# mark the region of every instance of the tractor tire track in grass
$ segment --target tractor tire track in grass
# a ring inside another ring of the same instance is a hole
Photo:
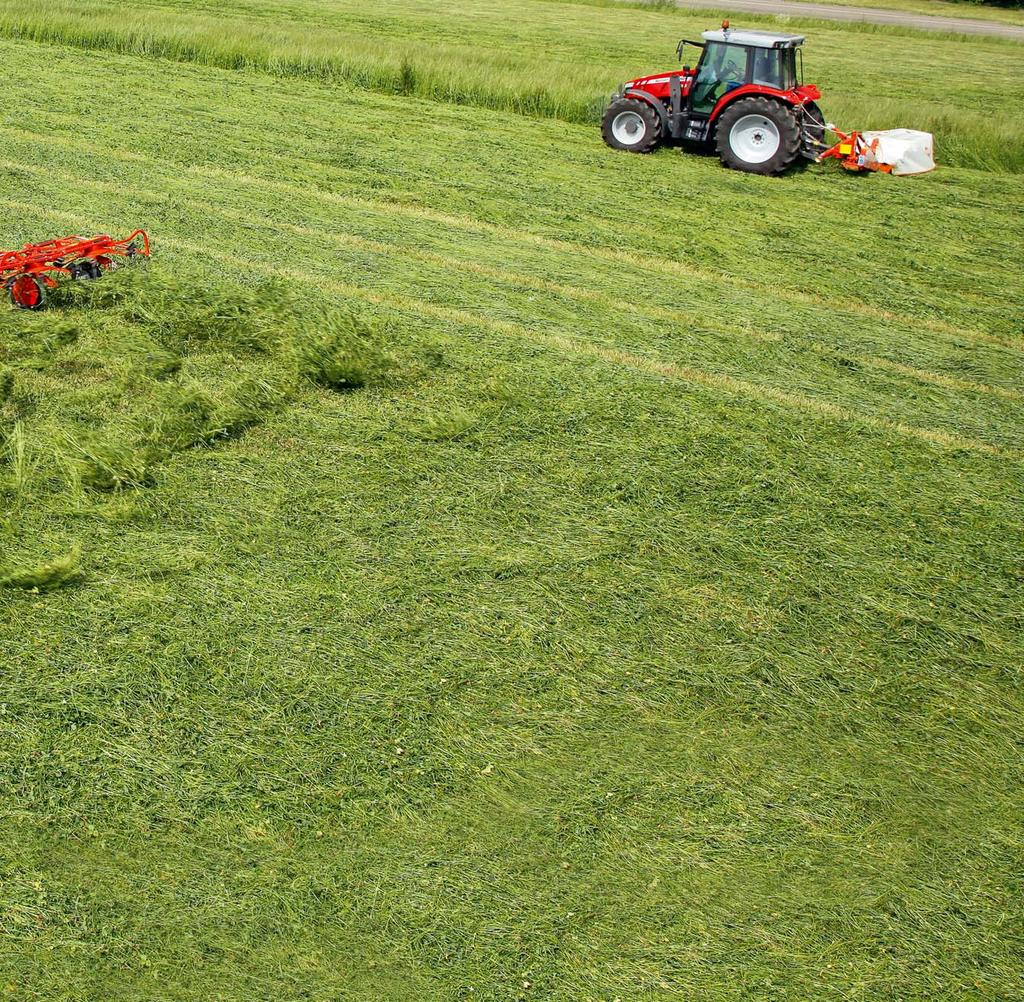
[[[274,222],[266,225],[343,247],[352,247],[382,255],[396,254],[414,260],[438,265],[453,272],[469,272],[502,282],[548,292],[571,300],[592,302],[623,313],[633,313],[685,327],[697,327],[727,336],[779,344],[787,338],[782,334],[736,325],[725,325],[695,313],[663,308],[641,301],[625,301],[594,290],[544,280],[527,274],[489,267],[470,260],[462,260],[418,249],[286,222]],[[962,392],[995,396],[1014,401],[1024,400],[1024,393],[1016,390],[933,372],[896,362],[879,356],[841,351],[819,342],[801,339],[799,347],[831,360],[849,360],[865,366],[899,374],[910,379]],[[244,225],[251,225],[256,222],[250,215],[206,202],[197,202],[205,211]]]
[[[816,416],[864,426],[879,432],[894,434],[944,448],[1017,458],[1016,451],[956,434],[910,425],[881,416],[859,413],[829,402],[721,374],[652,359],[635,353],[598,345],[561,335],[538,332],[516,323],[498,320],[470,311],[386,293],[378,293],[301,269],[278,266],[220,251],[179,238],[163,238],[163,243],[194,255],[213,258],[243,272],[258,270],[269,276],[285,276],[344,297],[393,308],[415,316],[429,316],[472,329],[487,329],[579,357],[588,357],[617,365],[624,365],[648,375],[671,378],[756,401],[777,403]],[[79,226],[85,221],[81,216],[8,200],[6,204],[25,211]]]
[[[487,234],[510,242],[536,246],[561,254],[581,256],[615,266],[625,265],[642,273],[659,275],[666,278],[695,279],[702,283],[731,286],[742,290],[768,294],[775,299],[808,306],[821,307],[821,299],[794,289],[751,280],[681,261],[645,255],[637,251],[583,244],[489,222],[481,219],[437,211],[424,206],[310,189],[296,185],[216,168],[197,167],[195,171],[199,176],[226,178],[246,187],[261,187],[269,191],[294,197],[304,196],[351,208],[387,214],[399,213],[418,220],[475,233]],[[830,303],[835,309],[888,322],[922,327],[959,340],[976,340],[1001,347],[1024,350],[1024,339],[1007,338],[977,330],[955,326],[939,320],[902,314],[863,301],[834,296]]]
[[[343,247],[352,247],[382,255],[398,254],[409,259],[437,265],[455,272],[470,272],[484,277],[557,295],[573,300],[591,302],[625,313],[633,313],[685,327],[698,327],[729,336],[778,343],[786,339],[784,335],[740,325],[726,325],[696,313],[663,308],[642,300],[630,301],[622,300],[594,290],[546,280],[529,274],[486,266],[472,259],[461,259],[395,243],[376,241],[355,235],[281,221],[266,226]],[[828,359],[839,360],[847,359],[862,365],[900,374],[910,379],[968,393],[993,395],[1009,400],[1024,400],[1024,394],[1013,389],[930,371],[870,354],[842,351],[811,339],[800,339],[800,347]],[[0,160],[0,165],[49,177],[62,177],[76,185],[109,191],[119,190],[116,185],[15,161]],[[206,200],[190,198],[190,204],[208,213],[245,225],[258,223],[251,215]],[[163,201],[160,193],[136,188],[133,195]]]
[[[240,268],[256,268],[269,275],[282,274],[341,295],[395,308],[414,315],[428,315],[466,327],[488,329],[579,357],[589,357],[628,367],[647,374],[676,379],[761,402],[770,401],[814,415],[866,426],[877,431],[893,433],[945,448],[962,449],[994,455],[1018,456],[1016,451],[951,433],[913,426],[876,415],[863,414],[814,398],[708,371],[656,360],[631,352],[602,346],[566,336],[535,331],[516,323],[498,320],[466,310],[441,306],[431,302],[372,292],[309,272],[289,267],[284,269],[217,251],[176,239],[173,244],[194,254],[207,255]]]
[[[635,249],[588,244],[513,227],[472,216],[443,211],[397,199],[322,190],[318,182],[302,185],[216,166],[181,163],[169,172],[165,160],[128,149],[93,144],[76,135],[72,146],[78,155],[85,149],[97,155],[99,169],[107,169],[116,161],[139,163],[158,174],[162,185],[182,188],[182,173],[209,180],[222,180],[238,186],[236,192],[258,190],[290,197],[293,203],[305,199],[387,217],[400,214],[414,220],[474,234],[491,236],[506,243],[543,248],[559,254],[581,257],[618,268],[625,266],[648,279],[653,275],[724,286],[765,296],[769,300],[822,309],[822,298],[779,283],[753,279]],[[867,317],[883,322],[932,331],[957,343],[972,341],[1024,351],[1024,338],[1005,336],[935,318],[880,307],[872,302],[829,292],[829,307],[847,327],[849,319]],[[7,128],[7,134],[21,136],[33,144],[52,145],[57,158],[69,145],[59,139]],[[312,174],[321,173],[325,165],[298,157],[273,154],[287,170],[299,163],[308,163]],[[11,166],[28,166],[12,160]]]
[[[309,227],[282,221],[274,226],[342,246],[358,247],[375,253],[398,254],[458,271],[470,272],[578,300],[584,300],[664,321],[708,329],[730,335],[773,341],[784,340],[776,333],[713,321],[705,315],[664,308],[642,300],[629,302],[589,289],[556,282],[512,270],[491,268],[471,259],[459,259],[393,243],[386,243],[319,227]],[[825,358],[846,360],[946,388],[997,396],[1014,401],[1023,397],[1016,389],[936,372],[861,351],[840,350],[801,335],[800,346]],[[593,249],[488,224],[466,217],[454,217],[418,207],[398,206],[399,210],[411,216],[467,231],[487,233],[507,241],[539,245],[556,253],[591,256],[610,263],[640,265],[637,256],[611,251],[611,257]],[[201,176],[236,181],[248,190],[259,186],[295,196],[313,197],[328,203],[391,215],[395,204],[324,192],[311,192],[299,187],[208,168],[185,167],[186,172]],[[852,301],[843,305],[853,317],[871,316],[878,320],[925,328],[960,343],[966,340],[978,340],[1008,349],[1021,349],[1023,342],[966,330],[927,318],[904,316]],[[654,262],[643,266],[645,271],[655,271],[762,292],[768,290],[763,285],[673,262]],[[19,161],[3,161],[7,167],[48,177],[62,176],[77,185],[118,192],[122,185],[83,178],[79,175],[36,166]],[[203,206],[208,212],[245,223],[245,216],[205,200],[196,200],[188,190],[190,204]],[[785,289],[780,297],[806,305],[821,306],[817,299]],[[119,157],[157,166],[156,160],[128,151],[119,151]],[[163,194],[135,187],[134,195],[164,201]],[[178,177],[161,179],[164,184],[185,190]]]
[[[774,334],[753,329],[731,328],[710,323],[698,316],[654,308],[640,307],[591,291],[544,281],[516,273],[479,266],[472,262],[465,263],[447,256],[371,241],[349,234],[338,234],[293,224],[273,224],[254,221],[247,213],[190,198],[188,203],[194,208],[200,208],[209,216],[219,216],[237,223],[246,229],[266,226],[272,233],[284,229],[305,237],[314,236],[316,243],[329,242],[341,246],[367,250],[376,255],[390,255],[394,253],[437,264],[447,270],[472,272],[509,283],[539,289],[578,301],[586,301],[622,311],[626,315],[637,313],[687,328],[694,325],[703,330],[777,344],[783,339]],[[836,350],[812,340],[802,339],[786,350],[806,350],[822,358],[845,365],[851,362],[955,391],[994,396],[1010,400],[1020,399],[1015,391],[929,372],[883,359]],[[91,181],[69,176],[71,187],[82,186],[114,190],[108,182]],[[136,197],[150,198],[158,202],[163,200],[156,192],[136,191]],[[11,167],[44,173],[42,169],[12,163]],[[900,420],[899,424],[910,426],[921,422]],[[972,435],[957,431],[964,439],[971,439]],[[732,377],[743,379],[742,373],[733,372]],[[763,380],[758,385],[772,386]],[[621,345],[608,346],[621,350]]]

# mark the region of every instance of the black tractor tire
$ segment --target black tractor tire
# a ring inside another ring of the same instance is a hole
[[[650,153],[658,147],[663,137],[662,123],[659,115],[652,107],[642,100],[629,98],[620,98],[611,102],[604,114],[602,121],[602,136],[606,144],[615,149],[638,153]]]
[[[763,175],[778,175],[793,164],[800,154],[801,144],[801,129],[793,110],[781,101],[762,97],[751,97],[736,100],[726,108],[718,120],[716,134],[716,147],[723,165],[732,169]]]

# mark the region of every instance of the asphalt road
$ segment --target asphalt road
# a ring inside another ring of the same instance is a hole
[[[903,11],[851,6],[837,6],[824,3],[792,2],[785,0],[676,0],[677,6],[710,9],[733,10],[739,12],[843,21],[856,21],[903,26],[920,30],[996,36],[1024,41],[1024,27],[993,21],[919,14]]]

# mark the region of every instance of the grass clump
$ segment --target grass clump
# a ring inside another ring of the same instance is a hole
[[[37,592],[53,591],[82,580],[81,557],[81,548],[75,548],[64,555],[44,563],[19,567],[0,574],[0,588],[6,588]]]
[[[149,449],[134,448],[128,445],[108,442],[84,443],[78,442],[72,447],[80,454],[74,464],[78,480],[86,489],[105,492],[137,487],[151,486],[155,482],[151,467],[152,456]]]
[[[182,262],[155,261],[149,267],[116,271],[93,283],[62,283],[47,311],[27,316],[0,310],[0,336],[9,346],[9,358],[19,371],[7,366],[0,375],[10,480],[22,490],[33,475],[39,488],[60,483],[62,468],[71,474],[63,480],[93,492],[114,492],[155,485],[158,465],[182,450],[237,437],[298,395],[307,380],[337,390],[354,390],[381,377],[392,361],[369,326],[354,312],[320,305],[312,314],[300,309],[287,284],[272,280],[241,284]],[[19,444],[31,440],[38,464],[30,467]]]
[[[337,391],[347,391],[360,388],[382,377],[393,366],[393,358],[381,348],[371,327],[355,313],[340,311],[321,311],[301,335],[294,339],[294,352],[299,374],[315,384]]]

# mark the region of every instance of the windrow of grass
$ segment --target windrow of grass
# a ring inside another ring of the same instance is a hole
[[[381,380],[396,364],[380,345],[380,338],[353,313],[303,301],[287,283],[271,281],[243,284],[177,260],[172,268],[160,263],[119,270],[94,283],[62,284],[44,309],[31,315],[7,309],[0,312],[0,548],[0,586],[46,590],[75,580],[81,546],[36,564],[23,562],[32,540],[23,531],[22,518],[55,493],[72,497],[153,487],[161,467],[178,452],[236,438],[300,396],[306,385],[347,392]]]
[[[672,66],[678,36],[698,37],[710,16],[687,11],[614,6],[590,8],[547,0],[520,0],[496,8],[485,0],[468,0],[442,9],[423,0],[388,0],[370,7],[346,0],[329,3],[229,0],[201,4],[144,0],[130,4],[54,2],[43,12],[25,0],[1,0],[0,35],[189,62],[238,70],[246,69],[575,122],[596,123],[610,91],[626,78]],[[1015,45],[992,39],[947,39],[915,34],[913,41],[881,28],[813,24],[806,53],[807,76],[824,88],[826,114],[844,127],[875,128],[904,126],[930,130],[936,135],[940,161],[1014,173],[1024,169],[1024,129],[1017,111],[1024,91]]]

